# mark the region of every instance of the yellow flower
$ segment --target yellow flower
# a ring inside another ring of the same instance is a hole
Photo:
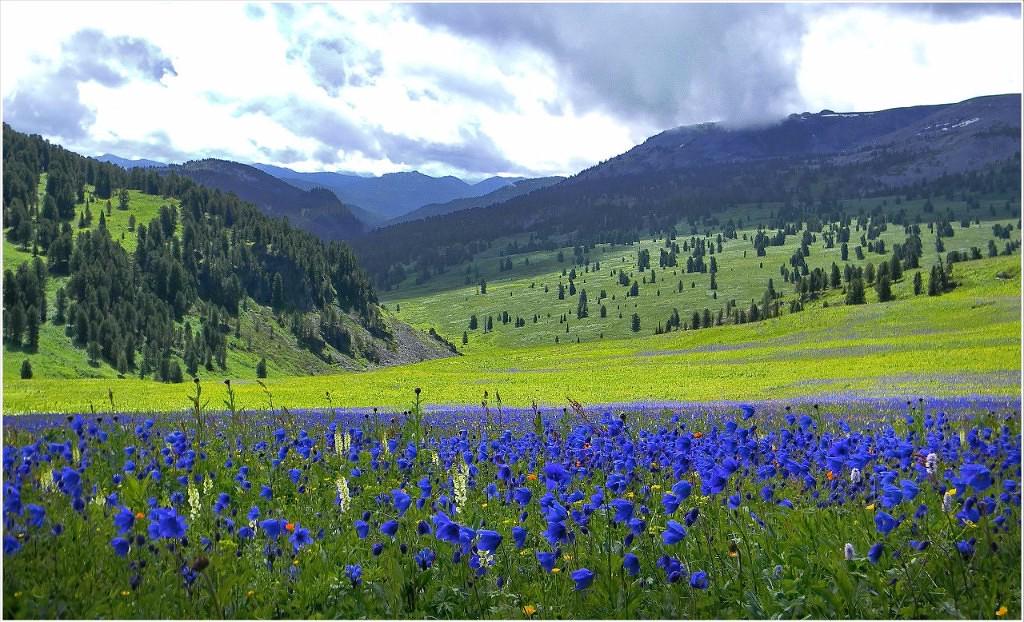
[[[297,559],[293,560],[293,566],[298,566],[299,564],[299,560],[296,558]]]
[[[121,592],[121,595],[124,597],[128,597],[130,594],[130,592],[126,590],[125,590]]]
[[[251,597],[255,595],[255,591],[253,590],[249,590],[247,593],[247,597]]]
[[[875,504],[873,503],[866,506],[867,511],[868,510],[874,510],[875,508]]]
[[[557,567],[555,567],[550,571],[554,574],[560,573],[561,571],[561,569]]]
[[[957,494],[957,492],[958,492],[956,488],[950,488],[945,492],[945,496],[953,496]]]
[[[653,484],[651,487],[651,488],[653,491],[657,491],[661,490],[662,486],[657,484]]]
[[[523,607],[524,614],[529,617],[531,617],[535,614],[537,610],[535,606],[531,605],[527,605]]]
[[[1004,605],[999,607],[999,608],[996,612],[996,616],[1001,617],[1006,616],[1008,612],[1008,608]]]
[[[632,491],[628,491],[625,496],[630,499],[634,498],[635,495],[634,494]]]
[[[480,507],[482,508],[486,508],[487,507],[487,503],[485,502],[486,503],[482,503]]]
[[[565,560],[570,561],[572,560],[572,555],[566,554],[564,554],[563,557]]]

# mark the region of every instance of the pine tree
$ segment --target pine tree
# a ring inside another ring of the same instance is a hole
[[[639,332],[641,327],[640,317],[637,313],[633,313],[631,320],[631,328],[632,332]]]
[[[914,295],[920,295],[922,291],[923,285],[922,281],[921,272],[917,271],[915,273],[913,281]]]
[[[468,344],[468,332],[464,330],[462,338],[462,344],[464,345]]]
[[[876,284],[876,290],[880,302],[886,302],[893,299],[891,290],[891,286],[888,274],[883,274],[878,280]]]
[[[469,330],[476,330],[478,327],[478,318],[474,313],[470,318],[468,326]]]
[[[865,304],[865,287],[863,279],[859,276],[855,276],[849,283],[846,299],[846,304],[850,305],[857,304]]]
[[[28,359],[24,359],[20,369],[20,375],[21,379],[31,379],[33,376],[33,372],[31,364]]]
[[[129,201],[130,199],[128,190],[126,188],[122,188],[118,194],[118,200],[119,202],[118,209],[126,212],[129,208]],[[108,203],[109,206],[109,200]]]
[[[579,295],[577,311],[577,318],[580,319],[588,317],[588,304],[587,297],[585,289],[581,289]]]
[[[263,379],[267,377],[267,365],[265,357],[261,357],[255,368],[257,378]]]

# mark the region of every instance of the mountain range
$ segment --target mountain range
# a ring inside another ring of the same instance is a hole
[[[954,192],[960,186],[1020,187],[1021,97],[1017,94],[979,97],[953,104],[919,106],[871,112],[823,112],[795,114],[774,124],[737,128],[715,122],[675,128],[660,133],[624,153],[581,172],[561,182],[497,204],[384,227],[352,241],[362,264],[386,287],[413,265],[421,281],[469,258],[491,241],[510,235],[529,234],[533,245],[557,238],[561,245],[633,240],[644,231],[665,231],[682,221],[711,216],[723,208],[738,204],[780,203],[789,211],[841,210],[839,199],[890,195],[906,189],[925,194]]]

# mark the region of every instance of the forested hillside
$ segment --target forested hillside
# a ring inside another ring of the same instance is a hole
[[[206,188],[184,177],[137,168],[130,171],[69,152],[38,137],[21,134],[4,124],[4,339],[8,357],[39,352],[41,334],[73,349],[95,369],[108,365],[119,373],[175,381],[202,368],[226,370],[229,366],[229,345],[240,346],[243,321],[252,332],[248,340],[280,342],[283,331],[288,349],[307,353],[305,371],[324,372],[339,364],[357,365],[379,361],[384,350],[394,350],[393,322],[382,315],[373,289],[347,245],[324,241],[270,217],[233,195]],[[130,213],[116,240],[110,233]],[[256,370],[265,375],[268,362],[262,360]],[[288,352],[266,351],[287,360]],[[152,206],[142,211],[133,202]]]
[[[627,152],[553,186],[495,205],[380,228],[353,242],[362,263],[385,290],[412,276],[421,283],[473,258],[497,240],[511,236],[516,240],[515,252],[637,241],[649,233],[667,233],[681,222],[694,223],[719,216],[735,205],[779,205],[759,213],[758,222],[774,229],[807,221],[835,222],[850,217],[843,201],[900,194],[905,200],[994,196],[1017,197],[1020,193],[1020,95],[1004,95],[939,106],[924,106],[871,113],[822,113],[796,115],[774,126],[733,130],[708,124],[666,131]],[[894,222],[900,222],[898,207],[890,213]]]

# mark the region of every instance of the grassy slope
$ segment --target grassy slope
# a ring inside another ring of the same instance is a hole
[[[566,395],[587,403],[642,401],[778,398],[841,394],[910,396],[974,394],[1020,396],[1020,256],[1016,255],[956,264],[954,273],[961,287],[939,298],[904,296],[893,302],[849,307],[837,304],[760,323],[616,340],[479,351],[466,356],[364,372],[302,378],[273,377],[267,382],[277,404],[299,407],[325,406],[324,391],[330,391],[335,404],[350,406],[403,406],[410,400],[412,386],[423,387],[425,401],[432,404],[477,404],[484,389],[499,390],[507,404],[564,404]],[[120,409],[161,410],[184,408],[189,387],[134,380],[79,380],[74,383],[38,379],[5,382],[4,412],[87,410],[89,402],[102,403],[110,386]],[[260,388],[252,381],[235,383],[244,407],[257,408],[266,404]],[[219,403],[221,387],[207,386],[214,404]]]
[[[240,338],[231,333],[228,338],[228,368],[232,374],[255,379],[255,366],[262,356],[267,358],[268,373],[275,376],[291,374],[299,375],[327,373],[336,369],[312,353],[299,347],[296,339],[287,326],[279,326],[269,309],[250,302],[249,311],[242,313]],[[91,378],[117,379],[117,371],[105,362],[90,366],[84,349],[76,347],[65,333],[64,328],[47,321],[40,329],[40,343],[35,353],[4,345],[3,376],[5,384],[21,382],[20,369],[23,360],[28,359],[32,364],[34,380]],[[157,218],[162,205],[178,206],[177,200],[150,195],[129,189],[129,210],[117,210],[116,192],[110,215],[106,215],[105,200],[94,200],[91,205],[92,221],[88,229],[98,229],[100,210],[104,212],[107,226],[112,238],[130,252],[134,252],[137,238],[135,232],[127,230],[129,217],[134,214],[138,228]],[[15,270],[20,264],[32,260],[31,252],[10,242],[5,235],[3,241],[3,268]],[[67,283],[67,277],[51,277],[47,281],[48,318],[53,318],[56,290]],[[45,193],[46,176],[44,172],[40,177],[39,190],[40,200]],[[72,222],[75,237],[80,232],[77,215]],[[82,214],[86,204],[78,203],[75,214]],[[197,317],[191,319],[193,330],[200,325]],[[86,185],[86,194],[90,195],[94,187]]]
[[[710,289],[710,274],[685,274],[686,253],[680,255],[682,267],[658,269],[659,250],[665,246],[663,237],[657,243],[648,238],[635,246],[602,245],[590,252],[589,259],[601,263],[601,271],[586,273],[577,265],[576,287],[588,293],[589,317],[576,320],[577,296],[568,295],[568,277],[561,276],[563,268],[572,269],[572,248],[564,249],[565,263],[557,262],[557,250],[513,255],[513,271],[498,271],[497,243],[476,265],[487,282],[487,295],[477,294],[477,279],[465,286],[464,265],[417,287],[410,282],[401,289],[383,294],[385,305],[400,319],[422,329],[432,327],[467,353],[486,352],[497,349],[561,342],[591,341],[634,337],[629,324],[634,311],[641,317],[641,335],[649,335],[677,309],[683,322],[689,322],[693,312],[709,308],[714,316],[732,298],[745,310],[753,299],[759,302],[770,278],[785,300],[793,299],[793,285],[785,283],[779,269],[800,247],[800,235],[788,236],[785,246],[767,248],[767,257],[757,258],[751,241],[757,228],[740,229],[739,239],[724,241],[723,252],[714,254],[719,266],[717,300]],[[976,212],[982,223],[965,229],[953,222],[954,238],[944,238],[945,253],[977,246],[985,256],[994,223],[1013,224],[1012,240],[1020,239],[1017,219],[991,218],[986,204]],[[863,261],[856,260],[854,249],[864,231],[852,230],[848,264],[861,265],[889,260],[894,244],[905,242],[903,226],[892,225],[879,237],[886,242],[886,254],[866,253]],[[827,250],[820,235],[806,260],[808,267],[829,270],[833,262],[843,268],[839,246]],[[923,226],[922,276],[927,284],[927,272],[938,259],[932,234]],[[639,249],[648,248],[658,281],[643,283],[643,275],[636,270]],[[640,296],[626,298],[628,287],[620,286],[615,271],[622,268],[640,283]],[[912,296],[913,271],[907,271],[902,281],[893,285],[897,298]],[[526,319],[527,326],[520,328],[500,323],[501,312]],[[461,345],[462,332],[468,330],[470,314],[476,314],[480,322],[477,330],[468,332],[469,344]],[[597,298],[602,289],[606,290],[608,318],[600,319]],[[937,202],[936,213],[944,213],[949,206],[959,213],[968,211],[956,202]],[[487,314],[494,317],[494,330],[486,334],[483,329]],[[919,200],[901,205],[911,213],[920,209]],[[567,288],[565,300],[557,300],[559,281]],[[569,332],[560,320],[562,313],[568,317]],[[878,300],[873,289],[868,290],[868,301]],[[869,211],[878,201],[862,202]],[[691,237],[679,235],[679,246]],[[1006,241],[996,240],[1000,253]],[[534,314],[540,315],[538,324],[532,322]],[[676,291],[680,280],[684,291]]]

